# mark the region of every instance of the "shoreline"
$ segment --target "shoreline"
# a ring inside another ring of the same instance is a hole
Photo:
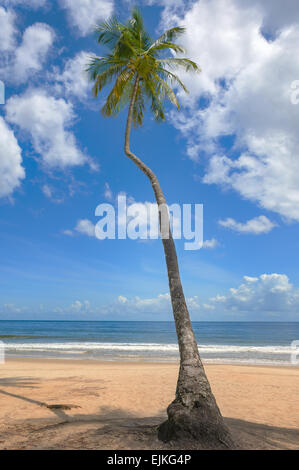
[[[6,357],[4,364],[0,364],[0,372],[5,363],[16,362],[25,362],[40,363],[44,362],[57,364],[62,363],[75,365],[75,364],[79,363],[83,365],[94,364],[101,364],[103,365],[112,364],[135,365],[133,364],[144,365],[168,365],[178,367],[179,365],[179,359],[169,360],[169,358],[152,358],[146,359],[145,357],[137,358],[124,358],[98,359],[100,358],[92,359],[70,358],[30,357],[23,357],[20,356],[16,357]],[[215,366],[231,367],[266,368],[277,368],[293,370],[297,369],[299,374],[299,365],[283,364],[264,364],[254,363],[254,364],[243,362],[228,362],[214,361],[212,362],[204,360],[202,360],[204,367],[211,367]]]
[[[45,361],[71,362],[90,363],[112,363],[139,364],[143,363],[145,364],[149,363],[156,364],[168,364],[179,365],[179,358],[162,357],[154,356],[133,356],[127,357],[123,356],[115,357],[111,356],[101,357],[96,357],[83,358],[82,356],[64,357],[53,357],[45,356],[41,357],[31,356],[19,356],[6,356],[5,361],[16,361],[20,360]],[[214,366],[212,365],[255,367],[274,367],[295,369],[299,367],[299,363],[293,366],[290,362],[274,361],[263,362],[263,361],[231,359],[220,359],[222,358],[214,359],[200,357],[204,366]]]

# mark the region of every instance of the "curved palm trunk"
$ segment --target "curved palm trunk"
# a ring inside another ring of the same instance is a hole
[[[195,438],[209,446],[232,446],[232,441],[229,433],[223,422],[222,417],[211,389],[200,358],[181,282],[176,250],[170,228],[169,216],[167,211],[163,211],[163,226],[169,234],[168,238],[162,236],[163,245],[166,259],[171,300],[178,340],[180,355],[180,366],[175,399],[168,407],[168,420],[159,427],[159,438],[164,441]],[[125,137],[125,153],[140,169],[149,179],[153,188],[158,207],[165,206],[166,201],[158,180],[152,170],[130,151],[130,137],[134,105],[138,87],[139,79],[137,75],[129,109]],[[161,211],[160,213],[160,229],[161,227]]]

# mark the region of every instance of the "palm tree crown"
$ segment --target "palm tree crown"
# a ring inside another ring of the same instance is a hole
[[[89,78],[94,82],[93,93],[96,98],[104,86],[113,83],[111,90],[102,109],[102,114],[107,117],[116,116],[123,107],[128,105],[131,99],[136,81],[138,85],[133,110],[133,121],[135,125],[142,125],[146,103],[149,102],[156,121],[165,121],[164,102],[168,100],[179,109],[180,106],[176,95],[170,85],[182,88],[185,92],[189,92],[183,83],[173,70],[179,68],[188,71],[192,70],[197,72],[201,71],[196,63],[186,58],[165,57],[165,51],[169,50],[173,53],[183,53],[184,49],[174,42],[185,30],[181,27],[175,27],[167,30],[157,40],[152,40],[144,28],[142,16],[138,10],[134,7],[130,20],[125,24],[121,24],[115,17],[103,23],[96,28],[98,43],[108,46],[109,52],[102,57],[93,57],[87,67]]]

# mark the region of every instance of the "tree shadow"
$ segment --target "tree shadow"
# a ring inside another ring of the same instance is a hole
[[[11,397],[42,407],[46,408],[53,412],[56,416],[65,421],[69,420],[69,417],[64,410],[70,410],[74,408],[81,408],[77,405],[65,404],[50,404],[50,405],[45,402],[38,401],[25,396],[12,393],[0,389],[0,394]],[[23,387],[24,385],[19,384],[22,383],[14,380],[16,379],[7,379],[8,381],[6,385],[11,387],[12,386]],[[2,382],[3,379],[0,380],[0,385],[4,385]],[[31,386],[30,388],[37,388]],[[18,385],[13,385],[15,383]],[[27,384],[27,389],[29,386]]]
[[[240,447],[248,449],[270,449],[268,448],[277,449],[286,449],[295,448],[299,449],[299,429],[293,428],[286,428],[268,425],[260,423],[256,423],[239,419],[231,418],[225,418],[225,422],[230,429],[236,440],[238,440]]]
[[[0,378],[0,387],[9,387],[30,388],[37,388],[37,383],[41,381],[34,379],[33,379],[29,377],[9,377],[7,378]]]
[[[49,423],[49,419],[41,418],[35,419],[36,428],[31,432],[39,434],[55,430],[59,432],[60,428],[70,426],[69,433],[76,436],[76,448],[99,448],[108,449],[113,442],[117,449],[175,449],[180,450],[207,449],[194,441],[165,444],[157,439],[157,427],[162,423],[166,416],[164,411],[154,416],[145,417],[120,408],[102,406],[96,414],[75,413],[70,416],[65,414],[63,421]],[[277,427],[231,418],[225,418],[225,422],[231,431],[236,444],[236,449],[259,449],[299,449],[299,429]],[[59,446],[71,448],[73,444],[62,437]],[[87,429],[85,425],[91,425]]]
[[[99,411],[92,414],[76,413],[71,415],[67,415],[67,419],[57,422],[53,422],[53,418],[44,418],[27,419],[23,424],[23,429],[28,429],[28,442],[31,447],[33,441],[35,448],[44,448],[42,443],[47,440],[46,436],[59,436],[55,443],[49,443],[49,449],[115,449],[139,449],[173,449],[173,444],[168,445],[159,441],[157,435],[157,427],[166,417],[160,415],[145,417],[120,408],[115,408],[107,406],[102,406]]]
[[[57,429],[61,426],[64,426],[70,424],[75,427],[78,427],[83,424],[101,424],[109,426],[109,428],[127,428],[131,429],[145,427],[154,427],[159,425],[166,415],[157,415],[153,417],[144,417],[119,408],[115,408],[107,406],[101,406],[98,413],[92,414],[77,413],[70,415],[65,415],[68,418],[62,422],[49,423],[38,430]],[[46,421],[46,418],[38,418],[38,422]]]

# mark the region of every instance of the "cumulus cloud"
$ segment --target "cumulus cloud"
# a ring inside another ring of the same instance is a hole
[[[68,15],[69,21],[71,25],[76,27],[79,32],[81,36],[85,36],[90,33],[95,25],[99,22],[105,20],[110,17],[113,11],[113,0],[76,0],[74,3],[74,0],[59,0],[60,6],[66,10]]]
[[[90,93],[91,85],[85,72],[87,65],[90,61],[90,59],[94,54],[84,51],[82,51],[73,58],[68,60],[65,65],[64,71],[60,75],[56,75],[55,79],[57,84],[62,87],[64,92],[69,96],[75,97],[81,100],[87,99]]]
[[[49,25],[42,23],[36,23],[30,26],[25,30],[20,44],[16,44],[16,36],[17,32],[14,26],[14,15],[8,10],[4,16],[3,13],[4,9],[0,9],[0,48],[3,52],[0,62],[0,70],[2,78],[7,82],[19,84],[25,83],[37,73],[41,71],[45,63],[47,57],[55,38],[55,33]]]
[[[283,274],[271,273],[273,274],[263,274],[258,277],[254,277],[244,276],[244,282],[238,288],[231,288],[227,295],[219,295],[211,299],[207,305],[215,309],[236,312],[259,312],[262,314],[267,313],[298,314],[299,308],[299,289],[293,287],[287,275]]]
[[[168,20],[175,20],[187,27],[185,36],[182,41],[192,59],[199,63],[203,72],[197,76],[181,76],[192,93],[187,97],[181,97],[185,105],[185,111],[179,115],[175,112],[172,121],[187,139],[187,152],[190,158],[197,160],[207,154],[211,158],[203,181],[208,184],[217,184],[234,190],[244,197],[264,208],[278,213],[287,218],[299,221],[299,160],[298,156],[299,140],[298,130],[299,122],[299,109],[290,102],[291,84],[297,78],[299,63],[298,49],[299,45],[299,16],[296,2],[289,0],[288,7],[281,9],[281,2],[276,1],[202,0],[193,3],[179,18],[176,8],[172,16],[168,6]],[[233,151],[234,157],[227,157],[219,139],[224,136],[235,136]],[[270,39],[265,34],[265,29],[273,35]],[[199,98],[205,98],[205,104],[199,102]]]
[[[263,274],[258,277],[244,276],[242,284],[236,288],[231,288],[226,295],[218,295],[207,302],[200,303],[199,297],[195,295],[186,299],[191,314],[196,316],[200,314],[201,318],[237,318],[245,314],[249,320],[251,315],[255,318],[262,318],[266,319],[274,315],[283,319],[287,317],[294,318],[298,317],[299,305],[299,289],[294,287],[286,274],[270,273],[272,274]],[[102,308],[102,312],[109,313],[118,312],[125,315],[152,314],[164,314],[171,315],[171,304],[169,292],[154,297],[142,298],[138,296],[134,297],[128,297],[124,295],[119,295],[116,301]]]
[[[93,305],[88,301],[76,300],[70,305],[63,307],[60,306],[53,309],[54,313],[65,314],[87,314],[94,317],[100,315],[105,316],[113,314],[117,314],[121,318],[135,317],[142,313],[151,315],[164,314],[170,314],[171,310],[170,298],[169,294],[160,294],[152,298],[141,298],[137,296],[133,298],[128,298],[124,296],[120,295],[114,300],[106,305],[98,306]]]
[[[254,6],[262,11],[263,19],[262,29],[265,33],[272,34],[276,34],[282,29],[286,26],[293,25],[299,21],[299,13],[297,0],[284,0],[283,9],[282,7],[281,0],[238,0],[239,6]]]
[[[35,8],[44,7],[46,4],[48,0],[3,0],[5,5],[11,6],[15,6],[18,5],[18,6]]]
[[[77,300],[72,304],[70,308],[74,311],[77,312],[88,311],[90,308],[90,302],[86,300],[82,302],[82,301]]]
[[[62,314],[68,313],[69,314],[86,314],[93,313],[93,309],[92,309],[89,301],[87,300],[83,301],[77,300],[70,305],[66,307],[57,307],[53,309],[54,314],[55,313]]]
[[[243,223],[237,222],[232,218],[228,218],[224,220],[219,220],[219,224],[222,226],[241,233],[248,233],[258,235],[258,234],[269,233],[276,225],[272,222],[265,216],[260,216],[247,221],[247,222]]]
[[[81,219],[83,220],[79,220],[75,228],[75,229],[77,232],[82,234],[87,235],[90,237],[95,237],[95,226],[90,220],[86,219]]]
[[[10,196],[14,191],[14,190],[20,186],[21,182],[25,177],[25,171],[22,165],[21,149],[13,132],[6,123],[2,117],[0,117],[0,197]]]
[[[214,238],[213,238],[209,240],[205,240],[203,243],[202,249],[203,248],[210,249],[217,248],[215,247],[219,246],[219,242]]]
[[[88,158],[80,149],[74,135],[69,129],[73,122],[75,116],[72,104],[62,99],[58,99],[47,95],[45,91],[39,89],[29,91],[22,95],[11,97],[8,101],[6,107],[7,121],[18,126],[24,131],[30,135],[35,152],[41,155],[44,165],[51,168],[57,167],[61,169],[72,166],[81,165],[87,162]]]
[[[73,230],[67,229],[62,232],[65,235],[69,236],[73,236],[77,233],[91,237],[95,237],[95,226],[90,220],[86,219],[80,219],[82,220],[78,220],[77,224]]]
[[[0,6],[0,51],[9,51],[13,49],[15,45],[16,35],[17,31],[15,25],[15,13],[10,10],[8,10]]]
[[[120,295],[117,300],[119,306],[118,310],[122,309],[121,312],[134,313],[143,313],[160,314],[171,313],[171,301],[169,292],[164,294],[160,294],[155,297],[149,298],[141,298],[137,296],[133,298],[128,298],[124,296]],[[194,311],[200,309],[199,300],[197,296],[186,298],[186,301],[190,309]],[[114,304],[111,308],[115,309]]]
[[[67,230],[63,230],[62,233],[65,235],[69,236],[73,236],[74,234],[72,230],[66,229]]]
[[[141,298],[137,296],[133,298],[129,299],[129,298],[123,296],[119,296],[117,300],[124,310],[132,312],[135,311],[143,312],[146,311],[152,313],[156,313],[161,312],[161,310],[169,309],[170,305],[170,296],[167,292],[166,294],[160,294],[156,297],[150,298]]]

